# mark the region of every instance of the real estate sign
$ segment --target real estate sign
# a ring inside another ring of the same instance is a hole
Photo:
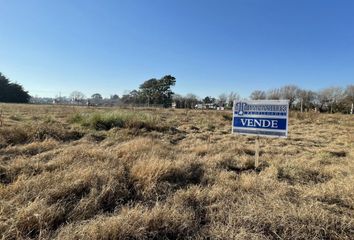
[[[233,114],[233,124],[232,132],[239,134],[260,136],[277,137],[282,137],[286,138],[288,134],[288,124],[289,100],[253,100],[251,101],[234,101]]]

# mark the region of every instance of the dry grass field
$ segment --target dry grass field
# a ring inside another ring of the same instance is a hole
[[[260,142],[260,167],[254,170],[254,137],[231,135],[231,112],[161,109],[100,109],[66,106],[2,105],[0,107],[3,112],[3,124],[0,128],[0,239],[354,239],[354,117],[347,115],[308,114],[291,113],[288,139],[262,138]]]

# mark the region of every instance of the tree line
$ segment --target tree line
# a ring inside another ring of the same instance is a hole
[[[255,100],[278,100],[285,99],[289,100],[289,107],[291,110],[306,111],[313,111],[333,113],[337,112],[346,113],[353,113],[354,109],[354,85],[349,85],[345,88],[337,87],[331,87],[316,91],[304,89],[294,85],[287,85],[282,87],[270,89],[266,91],[262,90],[254,90],[250,95],[248,99]],[[198,104],[213,104],[216,106],[228,108],[232,108],[234,100],[241,100],[240,95],[234,92],[228,93],[230,94],[223,93],[216,97],[207,96],[201,99],[193,94],[188,94],[184,96],[176,94],[173,98],[177,108],[193,108]]]
[[[86,102],[101,103],[105,101],[124,104],[167,107],[184,108],[196,108],[197,105],[202,104],[209,106],[231,108],[234,100],[241,100],[240,95],[235,92],[223,93],[216,97],[208,96],[201,98],[192,93],[184,95],[176,94],[171,89],[176,83],[176,78],[170,75],[166,75],[161,78],[153,78],[143,82],[138,89],[130,91],[120,97],[116,94],[112,95],[109,99],[103,99],[100,93],[93,94],[90,98],[86,98],[85,95],[78,91],[73,91],[69,98],[63,97],[59,99],[64,99],[68,102]],[[282,87],[270,89],[266,91],[262,90],[255,90],[250,94],[249,99],[254,100],[261,100],[266,99],[273,100],[288,99],[290,109],[294,110],[305,111],[316,110],[314,111],[333,113],[337,112],[348,113],[353,113],[354,103],[354,85],[349,85],[345,88],[339,87],[331,87],[316,91],[304,89],[294,85],[287,85]],[[20,84],[10,82],[9,79],[0,73],[0,102],[5,102],[24,103],[29,101],[31,97],[27,91],[26,92]],[[59,98],[56,98],[53,102],[57,102]]]
[[[250,94],[249,99],[254,100],[276,100],[285,99],[289,100],[289,106],[291,110],[306,111],[314,111],[334,113],[336,112],[349,113],[353,113],[354,103],[354,85],[349,85],[345,88],[337,87],[331,87],[316,91],[304,89],[294,85],[286,85],[282,87],[270,89],[266,91],[262,90],[255,90]],[[166,107],[170,107],[173,103],[174,108],[196,108],[197,104],[212,105],[216,107],[232,108],[234,100],[241,100],[240,96],[237,92],[223,93],[216,97],[208,96],[201,98],[192,93],[187,94],[183,96],[179,94],[174,94],[171,90],[171,86],[175,85],[176,81],[174,77],[168,75],[158,80],[152,79],[147,81],[140,85],[140,89],[131,91],[127,94],[125,94],[119,99],[126,104],[160,104]]]
[[[271,99],[275,100],[284,99],[289,99],[289,108],[295,110],[304,111],[315,110],[321,112],[327,112],[332,113],[336,112],[349,113],[353,113],[354,103],[354,85],[349,85],[345,88],[337,87],[331,87],[320,90],[315,92],[311,90],[302,89],[294,85],[287,85],[280,88],[274,88],[267,91],[260,90],[256,90],[251,93],[250,99],[254,100]]]

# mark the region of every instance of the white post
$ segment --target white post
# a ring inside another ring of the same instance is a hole
[[[351,106],[351,110],[350,114],[353,114],[354,110],[354,104],[353,102]]]
[[[259,165],[259,138],[257,135],[255,142],[255,168],[257,169]]]
[[[0,127],[2,127],[3,123],[3,119],[2,114],[3,116],[3,110],[1,110],[0,113]]]

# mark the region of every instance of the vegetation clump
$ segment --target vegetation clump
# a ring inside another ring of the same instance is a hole
[[[71,129],[67,128],[61,124],[50,124],[40,123],[42,124],[25,125],[14,127],[0,128],[0,146],[5,147],[9,145],[14,145],[21,144],[30,143],[34,141],[42,141],[51,138],[56,140],[65,142],[66,141],[78,140],[83,136],[83,132],[77,131],[79,130]]]
[[[151,114],[136,112],[126,112],[116,111],[118,112],[103,113],[81,114],[77,114],[72,117],[70,122],[79,124],[85,127],[88,127],[95,130],[109,130],[113,128],[145,129],[149,131],[155,130],[158,131],[165,129],[159,122],[157,117]]]

